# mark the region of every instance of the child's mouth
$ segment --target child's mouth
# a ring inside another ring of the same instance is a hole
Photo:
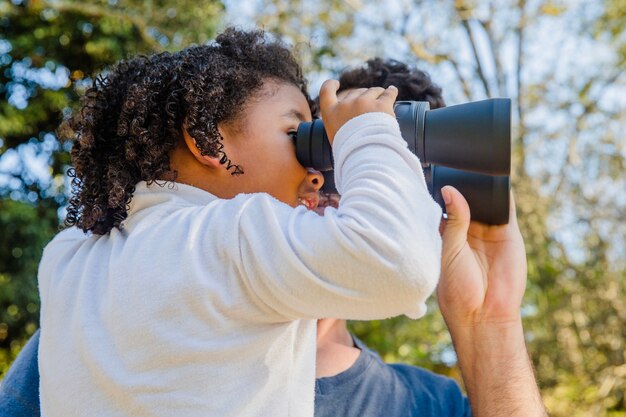
[[[312,193],[308,195],[301,197],[298,198],[299,203],[304,206],[309,210],[315,210],[315,208],[317,208],[319,201],[319,197],[317,193],[314,194]]]

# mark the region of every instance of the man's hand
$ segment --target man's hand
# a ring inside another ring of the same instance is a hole
[[[378,87],[354,89],[350,91],[340,100],[337,97],[337,91],[340,83],[336,80],[328,80],[323,83],[320,92],[320,109],[325,128],[330,142],[332,144],[336,133],[340,128],[344,124],[351,119],[365,113],[374,112],[385,112],[395,117],[393,108],[398,92],[397,88],[393,86],[386,88]]]
[[[521,304],[526,285],[527,269],[524,243],[517,223],[515,206],[512,194],[510,203],[509,224],[492,226],[476,222],[470,222],[469,206],[461,194],[451,186],[445,186],[442,191],[447,207],[448,219],[444,227],[442,257],[442,273],[437,293],[442,313],[451,326],[475,326],[480,324],[513,323],[519,321]]]
[[[442,274],[437,291],[440,307],[453,341],[474,417],[518,416],[531,417],[546,416],[526,348],[521,320],[520,307],[525,288],[527,271],[524,244],[517,224],[514,200],[511,194],[509,225],[490,226],[470,221],[470,212],[466,201],[455,188],[447,186],[442,189],[448,216],[443,232]]]

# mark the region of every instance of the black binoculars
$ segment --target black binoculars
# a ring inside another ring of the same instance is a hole
[[[446,185],[452,185],[462,193],[468,202],[473,220],[493,225],[509,223],[509,202],[511,155],[510,133],[511,129],[511,99],[497,98],[431,110],[428,102],[400,101],[395,103],[394,110],[402,135],[409,148],[422,162],[424,174],[430,194],[445,211],[445,206],[440,189]],[[323,171],[325,179],[324,192],[337,193],[334,182],[332,149],[321,120],[299,124],[295,142],[297,159],[304,166]]]

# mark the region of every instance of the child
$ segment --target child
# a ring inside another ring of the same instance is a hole
[[[73,133],[74,195],[70,202],[66,223],[71,227],[61,233],[45,248],[39,274],[42,308],[39,359],[42,416],[313,416],[316,318],[373,319],[405,314],[415,317],[424,314],[424,302],[437,284],[440,260],[439,207],[428,195],[418,159],[407,149],[393,115],[395,88],[360,90],[338,102],[336,80],[323,84],[320,107],[334,151],[337,186],[343,197],[340,209],[327,209],[324,218],[307,209],[315,209],[323,176],[298,165],[292,139],[300,121],[311,121],[310,102],[301,70],[287,49],[258,32],[226,31],[211,45],[188,48],[177,53],[138,58],[117,65],[87,92],[80,111],[67,122]]]

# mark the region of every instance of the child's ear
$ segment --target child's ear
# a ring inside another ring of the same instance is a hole
[[[182,131],[184,140],[187,147],[197,161],[203,165],[216,168],[222,165],[220,163],[220,158],[202,155],[196,144],[196,142],[194,138],[190,136],[188,132],[183,127]]]

